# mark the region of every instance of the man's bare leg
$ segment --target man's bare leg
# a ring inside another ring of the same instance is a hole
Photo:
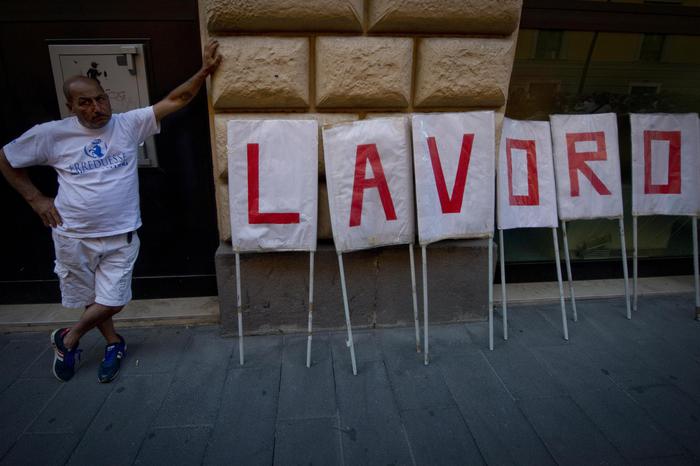
[[[68,348],[74,348],[82,336],[94,327],[99,327],[102,332],[100,325],[107,321],[111,322],[106,324],[107,335],[103,332],[109,343],[120,341],[114,330],[112,316],[123,310],[123,306],[107,306],[97,303],[93,303],[87,307],[78,323],[70,329],[68,333],[64,335],[63,340],[64,345]],[[114,336],[113,341],[109,341],[110,331]]]
[[[121,340],[117,334],[115,330],[113,318],[110,317],[97,325],[98,328],[107,342],[108,345],[114,343],[119,343]]]

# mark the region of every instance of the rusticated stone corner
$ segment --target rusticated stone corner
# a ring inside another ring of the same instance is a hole
[[[366,107],[381,107],[400,108],[407,107],[410,101],[412,66],[412,54],[413,40],[409,38],[345,37],[320,37],[316,44],[316,103],[318,107],[327,108]]]
[[[206,0],[204,8],[207,28],[210,32],[253,31],[317,31],[360,32],[364,15],[363,0]]]
[[[231,243],[231,235],[230,212],[229,201],[228,184],[221,181],[217,181],[216,186],[217,220],[220,240]]]
[[[339,113],[257,113],[252,114],[240,113],[235,114],[227,113],[215,114],[214,122],[215,130],[215,138],[216,144],[214,161],[215,179],[227,181],[228,177],[227,122],[231,120],[251,120],[274,119],[315,120],[318,122],[319,132],[318,147],[319,151],[318,160],[318,169],[319,175],[323,175],[325,171],[321,133],[321,129],[323,125],[355,121],[359,118],[359,114]]]
[[[224,59],[212,79],[212,96],[213,106],[217,109],[250,108],[307,108],[309,103],[309,43],[307,38],[256,37],[219,37],[220,51]]]
[[[497,107],[505,105],[515,49],[515,34],[507,38],[430,38],[421,40],[418,49],[418,63],[414,104],[417,107]]]
[[[447,33],[476,34],[491,34],[508,35],[516,29],[519,22],[522,0],[369,0],[369,32],[397,32],[446,34]]]

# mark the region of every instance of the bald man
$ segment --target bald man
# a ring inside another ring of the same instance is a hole
[[[205,80],[218,66],[221,60],[217,41],[211,41],[204,50],[202,67],[195,75],[153,106],[113,115],[109,98],[98,81],[80,75],[69,79],[63,85],[67,106],[73,116],[35,126],[0,150],[0,170],[10,185],[19,192],[47,227],[51,227],[56,254],[55,271],[59,278],[63,306],[85,309],[79,322],[71,328],[60,328],[51,333],[51,341],[55,353],[52,371],[59,380],[68,381],[74,376],[79,351],[79,340],[88,331],[97,326],[106,341],[105,355],[98,370],[98,381],[111,382],[118,374],[121,360],[126,354],[126,342],[115,330],[112,318],[131,300],[131,280],[133,268],[139,249],[139,240],[136,231],[141,225],[138,191],[137,159],[139,143],[159,132],[160,120],[187,105],[198,92]],[[58,174],[59,189],[55,199],[43,195],[30,180],[24,167],[43,165],[52,166]]]

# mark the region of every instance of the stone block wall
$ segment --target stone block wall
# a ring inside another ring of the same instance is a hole
[[[498,130],[504,113],[515,49],[522,0],[199,0],[202,43],[211,37],[220,41],[223,62],[210,81],[211,123],[214,173],[220,238],[224,252],[231,238],[228,208],[226,121],[233,119],[294,118],[315,119],[322,125],[375,117],[401,114],[492,109],[496,111]],[[332,245],[321,141],[319,141],[319,241]],[[477,313],[469,312],[469,316],[485,315],[485,303],[476,302]],[[252,294],[247,305],[252,310],[259,305]],[[263,258],[249,263],[256,264],[275,261]],[[362,253],[376,259],[382,253]],[[371,318],[369,322],[385,322],[383,318]],[[219,277],[220,287],[227,282]]]

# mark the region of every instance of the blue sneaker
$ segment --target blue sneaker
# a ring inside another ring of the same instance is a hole
[[[105,349],[105,355],[98,370],[98,379],[100,383],[108,383],[115,379],[119,373],[121,360],[125,358],[127,346],[124,338],[119,334],[120,342],[116,343],[108,344]]]
[[[61,328],[53,331],[50,338],[54,351],[54,358],[52,371],[56,378],[64,382],[71,379],[77,370],[76,357],[79,362],[81,350],[79,350],[77,344],[75,348],[69,349],[64,345],[63,338],[69,332],[70,328]]]

